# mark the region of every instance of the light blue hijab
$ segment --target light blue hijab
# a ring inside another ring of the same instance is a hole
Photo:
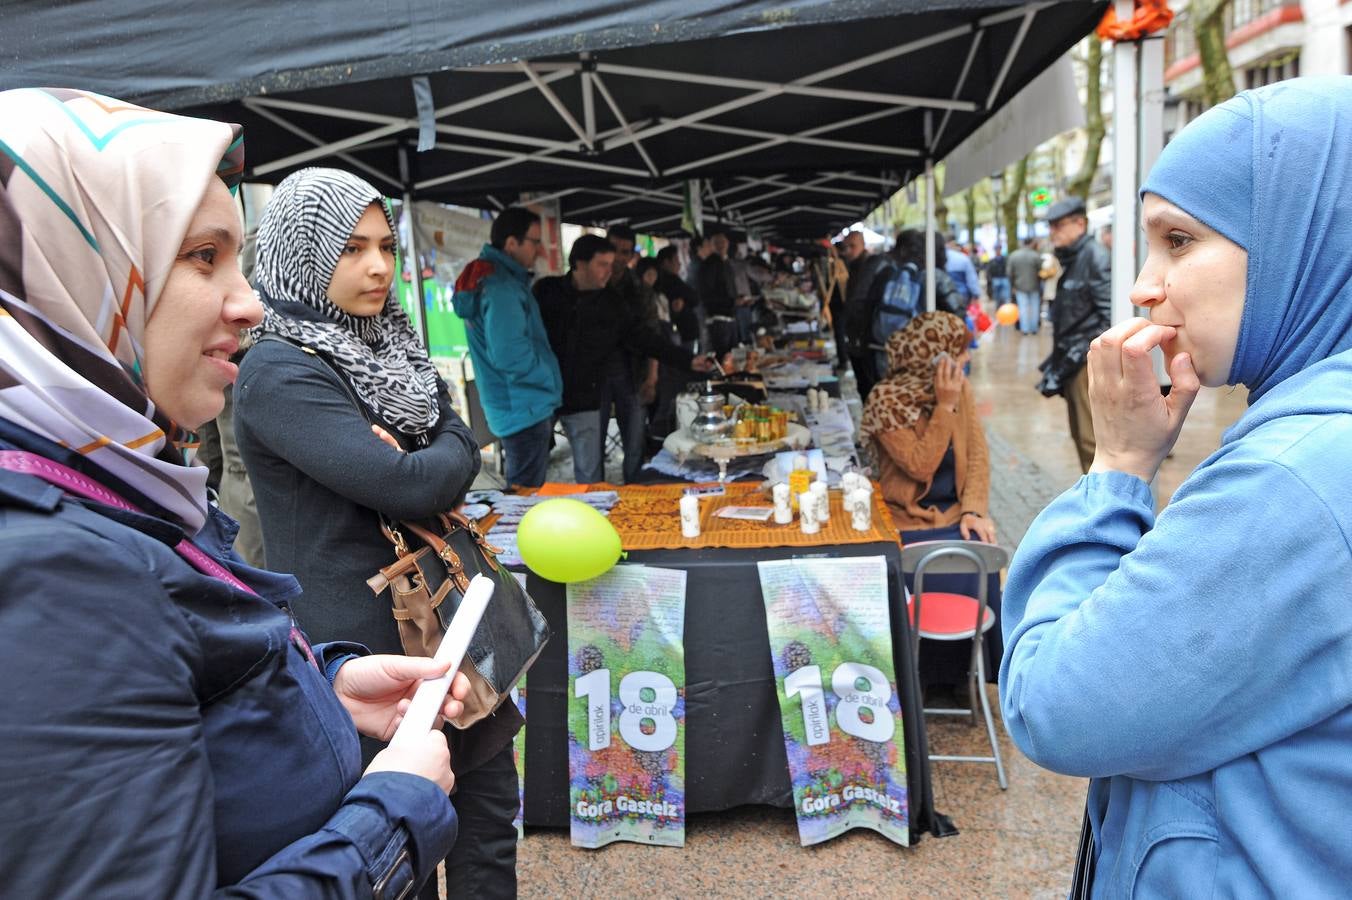
[[[1248,386],[1251,404],[1282,380],[1352,346],[1352,75],[1293,79],[1241,94],[1201,115],[1167,145],[1142,189],[1170,202],[1249,251],[1246,296],[1236,352],[1228,383]]]

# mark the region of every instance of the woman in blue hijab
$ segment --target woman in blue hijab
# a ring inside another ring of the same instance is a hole
[[[1089,359],[1091,397],[1098,448],[1092,471],[1039,515],[1018,550],[1006,584],[1001,696],[1006,727],[1025,754],[1050,770],[1092,778],[1089,802],[1093,896],[1341,896],[1352,879],[1352,409],[1352,77],[1292,80],[1240,95],[1202,115],[1168,145],[1141,192],[1148,254],[1131,297],[1150,317],[1121,323],[1093,342]],[[1173,444],[1199,387],[1247,386],[1250,407],[1156,517],[1149,484]],[[1168,398],[1159,395],[1148,354],[1161,346],[1175,384]]]

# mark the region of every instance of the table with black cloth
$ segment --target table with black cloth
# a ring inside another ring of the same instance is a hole
[[[899,544],[882,542],[819,547],[675,549],[636,550],[628,552],[628,563],[679,569],[688,572],[684,642],[686,678],[685,779],[687,813],[724,810],[750,803],[792,808],[793,800],[757,564],[761,560],[884,556],[887,563],[893,651],[904,735],[910,829],[913,843],[926,831],[937,835],[953,833],[952,823],[934,811],[926,737],[903,599]],[[529,575],[528,588],[555,634],[528,674],[524,819],[532,826],[566,827],[569,823],[567,623],[565,586]]]

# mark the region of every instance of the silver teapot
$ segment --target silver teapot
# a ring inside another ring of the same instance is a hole
[[[695,399],[699,410],[689,425],[689,432],[694,440],[703,444],[719,443],[730,438],[735,428],[735,423],[724,414],[722,408],[726,401],[724,395],[715,392],[710,384],[706,383],[704,392]]]

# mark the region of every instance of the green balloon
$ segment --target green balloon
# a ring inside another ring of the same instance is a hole
[[[548,580],[565,583],[589,580],[607,572],[616,564],[621,554],[621,542],[618,533],[607,518],[588,504],[565,498],[557,498],[541,502],[529,510],[519,523],[517,535],[518,550],[523,561],[534,573]]]

